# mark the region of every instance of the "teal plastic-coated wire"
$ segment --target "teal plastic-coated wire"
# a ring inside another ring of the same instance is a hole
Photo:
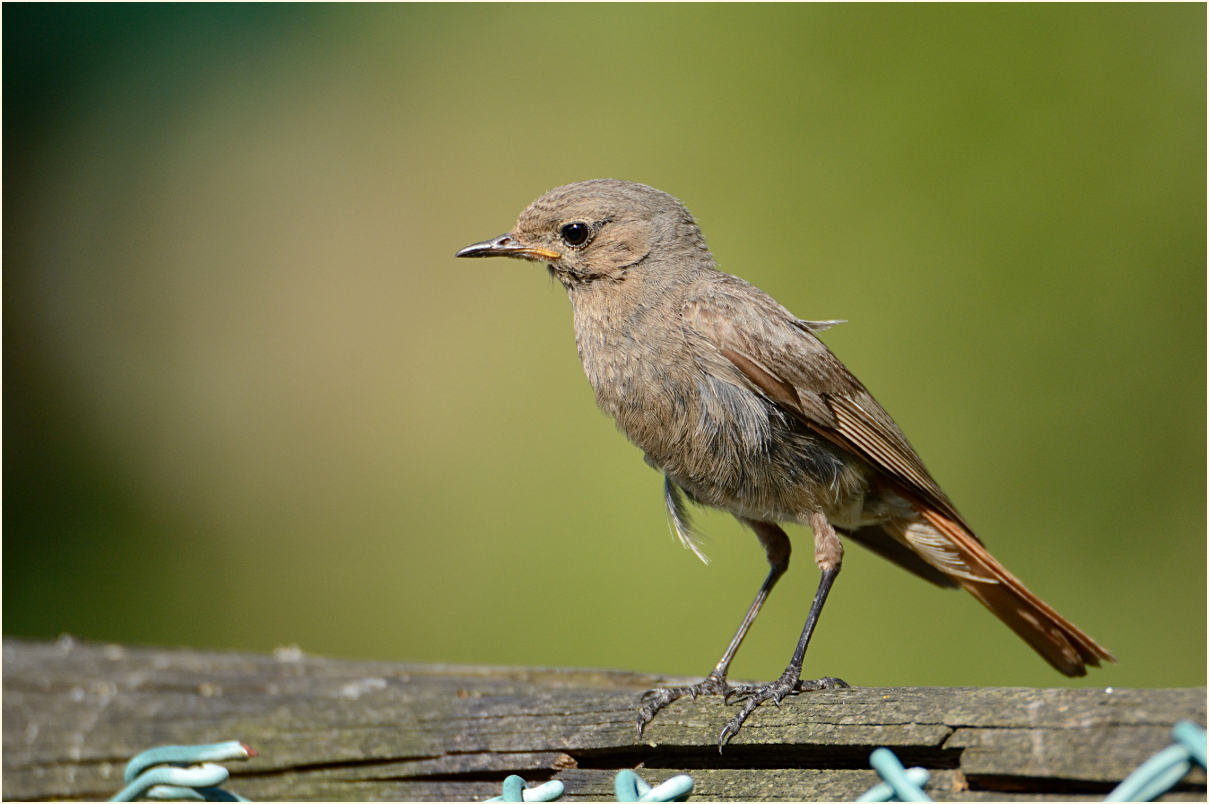
[[[155,767],[142,774],[115,796],[111,801],[135,801],[156,785],[164,785],[189,789],[192,795],[194,788],[214,788],[229,779],[229,772],[220,765],[206,763],[198,766],[184,768],[175,766],[163,766]]]
[[[881,782],[855,800],[859,802],[887,802],[897,800],[894,788],[886,782]],[[925,768],[914,767],[905,770],[906,778],[917,787],[921,788],[930,780],[930,774]]]
[[[530,788],[526,787],[525,779],[517,775],[509,775],[503,783],[503,795],[485,800],[489,802],[546,802],[555,801],[563,795],[565,789],[562,782],[555,780]]]
[[[614,784],[616,798],[617,802],[655,802],[686,801],[693,790],[694,783],[692,777],[684,774],[672,777],[653,789],[633,771],[626,769],[618,772]]]
[[[908,772],[891,750],[883,747],[874,750],[870,757],[870,763],[886,782],[874,787],[858,800],[863,801],[884,801],[895,800],[907,802],[929,802],[933,800],[922,790],[922,785],[927,783],[929,776],[927,770],[920,768],[913,768]],[[885,798],[868,798],[876,792],[880,795],[885,792],[892,794]]]
[[[198,788],[180,787],[168,785],[156,785],[144,794],[146,798],[157,800],[186,801],[235,802],[247,802],[250,800],[218,787],[206,787]]]
[[[1177,744],[1162,750],[1142,764],[1105,798],[1105,802],[1146,802],[1158,797],[1180,781],[1191,768],[1193,759],[1204,768],[1206,760],[1206,731],[1200,728],[1193,722],[1185,720],[1178,723],[1172,730]]]
[[[145,751],[137,755],[127,764],[123,776],[124,783],[128,784],[147,768],[163,764],[194,764],[204,762],[218,762],[230,760],[242,760],[258,755],[251,747],[238,740],[211,744],[163,746]]]
[[[229,777],[229,771],[213,762],[234,759],[241,760],[256,756],[256,752],[245,744],[235,741],[221,743],[186,746],[164,746],[140,753],[129,762],[124,772],[126,787],[110,801],[132,801],[140,797],[164,800],[224,801],[249,801],[244,798],[219,788]]]
[[[1207,731],[1198,727],[1194,722],[1187,720],[1182,720],[1174,726],[1172,732],[1177,741],[1189,751],[1191,758],[1204,768],[1206,767],[1207,742]]]

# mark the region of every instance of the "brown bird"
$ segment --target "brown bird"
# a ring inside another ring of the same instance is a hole
[[[841,321],[801,321],[757,287],[718,270],[695,219],[677,198],[644,185],[616,180],[593,180],[555,188],[531,203],[510,233],[459,250],[457,257],[510,256],[545,263],[572,300],[578,353],[599,405],[665,478],[665,500],[676,536],[699,555],[684,501],[728,511],[756,533],[772,567],[731,643],[709,676],[696,685],[647,691],[637,718],[638,735],[658,711],[681,696],[711,693],[746,700],[719,735],[720,749],[761,703],[798,692],[848,685],[835,678],[801,681],[803,657],[843,558],[842,535],[940,587],[963,587],[1065,676],[1079,676],[1113,655],[1031,592],[989,553],[924,466],[894,421],[815,334]],[[821,580],[792,659],[780,679],[763,686],[734,686],[725,680],[732,660],[770,591],[789,565],[790,540],[778,523],[788,521],[811,527]]]

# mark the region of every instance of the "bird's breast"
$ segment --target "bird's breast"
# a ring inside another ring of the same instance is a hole
[[[694,390],[699,372],[683,343],[683,334],[673,331],[659,315],[648,311],[630,311],[626,314],[582,315],[576,310],[576,342],[582,365],[595,393],[598,406],[615,419],[619,429],[655,461],[675,450],[675,445],[683,442],[697,407]]]
[[[576,331],[578,352],[600,408],[614,418],[619,429],[645,453],[647,462],[664,473],[702,503],[755,519],[792,519],[805,510],[833,507],[833,495],[848,496],[864,484],[843,461],[843,456],[759,393],[713,375],[699,365],[680,331],[673,331],[666,314],[654,312],[636,322],[633,316],[585,314],[576,309]]]

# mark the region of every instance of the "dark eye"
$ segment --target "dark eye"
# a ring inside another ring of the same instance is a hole
[[[561,234],[562,238],[568,245],[573,247],[580,246],[587,242],[590,234],[590,228],[586,223],[580,222],[574,222],[563,225],[561,229]]]

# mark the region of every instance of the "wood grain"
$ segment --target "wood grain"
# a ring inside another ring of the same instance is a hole
[[[247,763],[227,763],[233,777],[224,787],[257,800],[469,800],[499,795],[503,777],[517,772],[532,783],[557,778],[567,786],[566,800],[610,800],[616,770],[636,767],[651,785],[684,771],[696,779],[694,800],[851,800],[879,781],[867,758],[876,746],[890,746],[907,765],[923,765],[934,772],[927,791],[938,800],[1096,800],[1148,757],[1172,743],[1170,727],[1185,717],[1205,725],[1205,689],[850,688],[799,695],[759,710],[721,756],[716,749],[717,734],[734,710],[717,699],[679,700],[657,716],[639,743],[633,726],[638,695],[651,686],[686,680],[613,671],[423,665],[333,660],[286,651],[264,655],[87,644],[70,638],[48,643],[5,639],[3,651],[3,796],[7,800],[106,799],[120,789],[123,765],[133,754],[158,745],[242,740],[261,753]],[[1197,767],[1166,800],[1205,800],[1205,775]]]

